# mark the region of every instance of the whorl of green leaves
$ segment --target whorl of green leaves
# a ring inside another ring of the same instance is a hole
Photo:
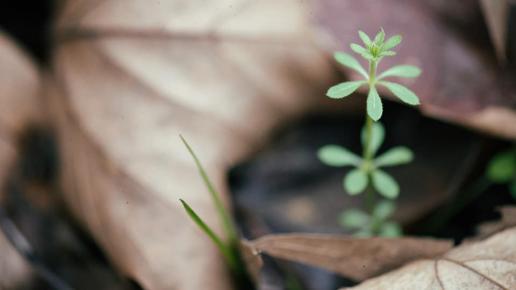
[[[327,96],[334,99],[340,99],[350,95],[363,86],[368,86],[369,92],[367,98],[367,113],[374,121],[378,121],[381,117],[383,113],[382,101],[378,92],[378,86],[386,89],[403,102],[410,105],[420,105],[419,99],[415,93],[406,87],[400,84],[384,80],[392,77],[405,78],[416,78],[421,74],[421,70],[417,67],[410,65],[398,65],[390,68],[377,75],[376,70],[379,63],[385,57],[397,55],[393,49],[401,43],[402,38],[399,34],[386,39],[385,34],[382,28],[372,40],[366,33],[359,31],[359,36],[364,46],[354,43],[350,45],[351,50],[364,58],[369,64],[369,74],[362,66],[358,60],[351,55],[344,52],[337,52],[333,55],[337,62],[350,69],[354,70],[362,76],[364,80],[350,81],[344,82],[331,87],[327,92]]]
[[[334,167],[344,167],[348,166],[355,167],[343,178],[343,185],[346,192],[351,195],[357,195],[363,193],[370,183],[379,194],[388,199],[394,199],[398,197],[400,189],[398,183],[389,174],[382,170],[384,168],[410,163],[413,159],[413,153],[409,148],[402,146],[394,147],[375,157],[384,140],[385,133],[382,124],[378,122],[373,125],[372,136],[369,149],[373,157],[372,161],[368,161],[345,148],[338,145],[326,145],[319,149],[318,154],[319,159],[326,165]],[[362,136],[365,136],[364,128]]]

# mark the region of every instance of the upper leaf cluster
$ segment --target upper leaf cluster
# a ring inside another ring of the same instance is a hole
[[[394,56],[396,53],[392,50],[401,43],[402,39],[401,35],[396,35],[385,40],[385,33],[383,29],[372,39],[365,33],[361,30],[359,34],[364,46],[354,43],[350,45],[351,50],[360,55],[369,62],[369,73],[364,69],[357,59],[351,55],[344,52],[337,52],[333,55],[337,62],[359,73],[363,78],[363,80],[344,82],[331,87],[327,92],[327,96],[334,99],[339,99],[349,96],[362,86],[368,86],[369,90],[367,100],[367,113],[374,121],[378,121],[381,117],[383,113],[383,105],[378,90],[378,86],[384,87],[403,102],[410,105],[420,105],[419,99],[415,93],[403,85],[384,80],[391,77],[408,78],[416,78],[421,74],[421,70],[417,67],[410,65],[398,65],[390,68],[377,75],[377,69],[378,65],[383,58],[389,56]]]

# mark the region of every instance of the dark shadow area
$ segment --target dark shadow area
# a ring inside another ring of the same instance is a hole
[[[362,117],[345,115],[337,116],[318,115],[305,118],[282,129],[272,138],[274,142],[231,171],[229,180],[238,214],[237,218],[247,238],[255,238],[270,233],[302,232],[329,233],[350,233],[337,224],[337,217],[343,209],[362,206],[362,196],[351,197],[342,190],[342,178],[350,168],[334,168],[323,165],[316,157],[317,150],[325,144],[339,144],[359,154],[361,149],[359,137],[363,122]],[[496,151],[503,147],[505,143],[452,125],[421,116],[418,111],[396,103],[386,101],[382,123],[386,124],[386,139],[379,152],[398,145],[406,145],[415,152],[415,160],[411,164],[386,169],[400,182],[401,190],[398,209],[395,218],[405,225],[406,235],[426,235],[425,225],[433,214],[438,212],[449,203],[462,195],[479,177],[489,157]],[[511,196],[492,187],[447,220],[445,227],[433,234],[458,241],[473,235],[478,224],[497,217],[496,209],[500,204],[511,204]],[[351,283],[331,273],[311,267],[276,261],[287,266],[273,267],[267,271],[290,269],[304,289],[323,290],[336,289]]]

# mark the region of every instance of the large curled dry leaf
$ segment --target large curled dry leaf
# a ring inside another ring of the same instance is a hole
[[[37,72],[31,60],[0,30],[0,180],[3,182],[17,153],[16,149],[18,138],[23,129],[31,123],[37,121],[38,117],[38,111],[37,96],[39,88],[39,84]]]
[[[257,253],[265,253],[274,257],[321,267],[359,281],[384,273],[414,260],[439,256],[449,250],[452,246],[451,242],[443,240],[416,238],[356,238],[334,235],[306,234],[285,234],[265,236],[247,244]]]
[[[368,280],[357,286],[348,289],[359,290],[366,290],[397,289],[401,290],[424,289],[477,289],[481,290],[488,289],[516,289],[516,227],[499,233],[483,241],[475,243],[467,243],[452,250],[441,257],[433,260],[425,260],[417,261],[390,273]]]
[[[30,123],[38,120],[37,108],[39,107],[37,103],[39,88],[38,74],[31,60],[0,30],[0,185],[2,189],[0,193],[0,206],[4,206],[6,180],[14,166],[14,162],[17,156],[17,145],[20,134]],[[16,289],[30,281],[33,274],[28,264],[9,242],[4,232],[0,231],[0,289]],[[4,219],[1,225],[3,231],[8,230]],[[0,213],[1,218],[5,219],[4,213]]]
[[[357,1],[349,0],[320,0],[318,10],[319,25],[334,42],[327,50],[349,50],[347,43],[360,41],[357,34],[359,29],[373,35],[382,26],[388,35],[401,34],[404,38],[395,57],[384,59],[379,69],[383,70],[396,64],[405,63],[419,66],[423,72],[419,78],[404,82],[414,90],[421,99],[421,111],[427,115],[461,124],[502,137],[516,139],[516,127],[509,124],[516,124],[516,84],[514,71],[501,69],[496,60],[494,52],[489,45],[490,41],[486,31],[479,1],[475,0],[463,1],[459,4],[453,1],[395,0],[376,1],[372,0]],[[489,2],[506,2],[502,0]]]
[[[295,0],[267,1],[230,0],[216,1],[171,0],[167,1],[106,0],[89,1],[70,0],[63,3],[56,31],[58,42],[54,59],[54,76],[49,91],[63,155],[62,171],[66,202],[77,217],[93,235],[119,269],[146,289],[224,289],[230,289],[221,260],[215,248],[187,217],[177,201],[183,197],[213,228],[220,229],[210,197],[178,135],[182,133],[198,154],[218,188],[225,192],[225,170],[264,141],[271,130],[281,122],[312,106],[314,100],[320,99],[331,79],[331,67],[323,55],[311,42],[307,8]]]

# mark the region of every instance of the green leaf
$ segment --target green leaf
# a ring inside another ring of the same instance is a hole
[[[395,47],[401,43],[402,39],[401,35],[396,35],[391,37],[384,43],[383,50],[389,50]]]
[[[377,158],[376,158],[374,162],[376,166],[380,167],[385,166],[392,166],[404,164],[411,162],[413,159],[413,152],[409,148],[402,146],[398,146],[400,147],[395,147],[390,149],[381,155]]]
[[[223,255],[226,260],[230,266],[234,266],[235,258],[232,254],[231,250],[227,245],[223,243],[221,238],[215,234],[215,233],[198,215],[184,200],[180,199],[182,205],[186,212],[189,216],[197,225],[212,241]]]
[[[358,88],[367,83],[364,81],[351,81],[349,82],[344,82],[337,85],[333,86],[327,91],[326,95],[331,98],[336,99],[344,98],[345,97],[350,95],[358,89]]]
[[[410,105],[419,105],[420,103],[419,99],[416,94],[406,87],[399,84],[385,81],[382,81],[378,83],[386,87],[396,96],[402,101]]]
[[[509,188],[511,195],[515,201],[516,199],[516,180],[512,180],[514,181],[509,185]]]
[[[200,161],[191,147],[182,135],[179,135],[183,143],[192,157],[201,176],[203,181],[209,192],[217,210],[219,217],[223,224],[223,228],[227,236],[231,243],[238,243],[239,239],[233,222],[221,199],[220,194],[216,190],[213,184],[209,178],[207,174]]]
[[[372,179],[374,188],[383,196],[389,199],[394,199],[398,197],[399,193],[399,186],[395,179],[385,172],[381,170],[377,169],[372,172]]]
[[[395,56],[396,54],[396,52],[392,51],[383,51],[385,52],[381,52],[380,55],[381,57],[388,56]]]
[[[342,52],[337,52],[333,55],[336,60],[336,61],[345,66],[356,71],[366,78],[367,80],[368,76],[368,75],[366,71],[354,57],[346,53]]]
[[[326,145],[318,150],[318,156],[321,161],[325,164],[329,166],[339,167],[351,165],[357,166],[361,163],[362,159],[358,156],[345,148],[337,145]]]
[[[385,130],[383,126],[380,122],[374,122],[372,128],[372,134],[370,146],[370,151],[372,155],[373,156],[374,156],[383,143],[385,136]],[[361,136],[362,146],[365,146],[366,142],[366,136],[367,132],[366,131],[367,129],[365,125],[362,129]]]
[[[385,220],[389,217],[394,213],[396,207],[394,203],[395,202],[384,200],[383,200],[375,206],[373,213],[374,218],[379,220],[381,221]]]
[[[349,228],[363,228],[368,225],[370,218],[368,214],[360,210],[356,209],[351,209],[344,211],[339,217],[339,223],[343,226]]]
[[[417,67],[409,65],[398,65],[400,66],[395,66],[385,71],[379,75],[377,79],[380,80],[387,77],[393,77],[410,78],[414,78],[418,77],[421,73],[421,70]]]
[[[356,53],[361,55],[369,53],[369,51],[365,48],[357,44],[353,43],[350,46],[351,49]]]
[[[367,186],[368,180],[367,176],[365,172],[359,169],[355,169],[348,173],[344,179],[344,183],[343,184],[346,191],[351,195],[356,195],[362,193]]]
[[[375,37],[374,42],[377,46],[381,46],[381,44],[383,44],[385,37],[385,33],[382,27],[380,31],[379,31]]]
[[[515,178],[516,174],[516,151],[512,150],[497,154],[490,162],[488,166],[487,172],[487,176],[492,182],[499,183],[506,183],[510,181]]]
[[[362,31],[359,31],[359,36],[363,42],[367,47],[370,47],[372,44],[372,42],[368,35]]]
[[[367,52],[368,53],[361,54],[362,57],[367,60],[370,61],[374,60],[375,58],[371,53]]]
[[[384,237],[388,237],[393,238],[402,236],[402,230],[398,223],[392,222],[388,222],[384,224],[383,224],[380,230],[380,236]]]
[[[367,98],[367,112],[370,117],[375,121],[377,121],[381,118],[383,111],[382,102],[380,97],[375,87],[371,87]]]
[[[353,234],[354,237],[361,238],[369,238],[373,236],[373,235],[372,231],[368,228],[365,228]]]

